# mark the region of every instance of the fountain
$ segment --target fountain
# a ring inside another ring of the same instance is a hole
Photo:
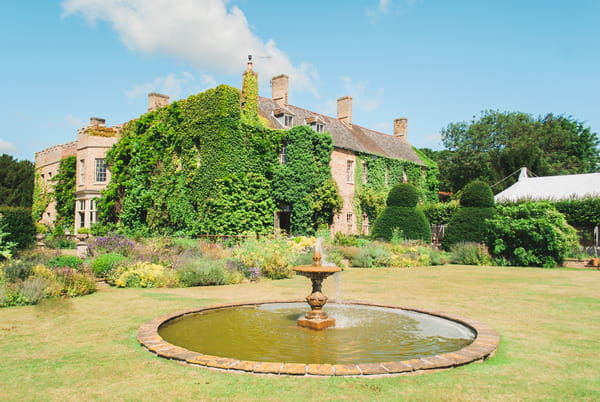
[[[326,328],[335,326],[335,318],[330,318],[322,309],[328,299],[322,292],[322,283],[324,279],[333,274],[341,271],[341,268],[334,266],[321,266],[321,255],[317,245],[313,258],[313,266],[299,266],[293,269],[299,274],[308,277],[312,283],[312,291],[310,295],[306,297],[306,301],[311,307],[311,311],[307,313],[304,317],[297,320],[298,326],[317,330],[321,330]]]
[[[328,316],[322,309],[328,299],[322,292],[322,280],[342,269],[321,262],[320,241],[316,245],[312,265],[295,267],[296,272],[311,279],[313,291],[305,299],[312,308],[308,313],[298,300],[241,303],[206,307],[177,312],[149,321],[138,329],[138,339],[145,348],[159,356],[195,365],[230,371],[240,371],[263,374],[302,375],[346,375],[351,376],[400,374],[444,369],[484,360],[493,355],[499,342],[499,336],[494,330],[479,322],[438,312],[434,313],[417,309],[356,302],[343,304],[329,303],[328,310],[335,318]]]

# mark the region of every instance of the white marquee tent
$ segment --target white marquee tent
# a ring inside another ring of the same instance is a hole
[[[495,201],[499,202],[525,200],[549,200],[554,201],[568,199],[581,199],[591,196],[600,197],[600,173],[595,173],[537,177],[529,177],[527,173],[527,168],[521,168],[521,173],[517,182],[503,191],[495,195]]]

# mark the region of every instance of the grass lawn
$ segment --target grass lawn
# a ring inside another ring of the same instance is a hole
[[[428,374],[370,378],[301,378],[228,373],[187,366],[156,357],[142,348],[136,341],[136,330],[143,323],[160,315],[178,310],[220,303],[276,299],[301,299],[310,292],[310,283],[305,277],[228,286],[172,289],[104,289],[92,295],[79,298],[49,301],[37,306],[0,309],[0,400],[46,400],[131,399],[135,400],[240,399],[297,400],[320,399],[385,400],[398,399],[441,400],[485,399],[490,400],[544,399],[563,400],[574,399],[600,400],[600,272],[584,270],[445,266],[404,269],[350,269],[342,273],[342,299],[402,305],[459,314],[485,323],[500,333],[501,341],[497,354],[486,362]],[[335,299],[336,280],[325,280],[324,292]]]

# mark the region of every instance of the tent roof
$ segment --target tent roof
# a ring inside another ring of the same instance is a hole
[[[595,173],[537,177],[527,177],[526,171],[522,169],[521,174],[517,182],[495,196],[496,202],[526,200],[561,200],[574,198],[579,199],[591,196],[600,197],[600,173]]]

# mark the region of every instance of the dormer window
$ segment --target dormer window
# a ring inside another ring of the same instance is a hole
[[[315,132],[322,133],[325,131],[324,127],[326,126],[325,125],[322,119],[318,117],[311,117],[306,119],[306,124],[308,124]]]
[[[293,121],[294,115],[286,109],[276,109],[273,113],[274,115],[280,123],[281,124],[285,127],[289,128],[293,127],[294,123]]]

